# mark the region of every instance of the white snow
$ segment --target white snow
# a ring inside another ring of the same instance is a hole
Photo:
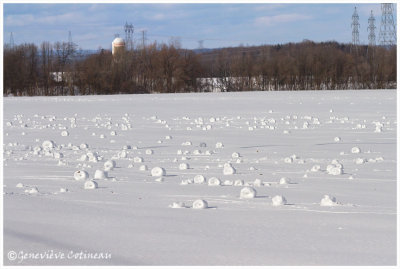
[[[396,91],[392,90],[364,91],[332,91],[212,93],[54,97],[4,97],[3,123],[3,156],[3,226],[4,254],[10,251],[41,252],[52,250],[65,253],[70,251],[111,252],[111,260],[25,260],[21,263],[4,259],[5,265],[35,265],[44,266],[67,265],[115,266],[120,265],[147,266],[286,266],[392,266],[396,265],[397,171],[396,147],[397,143]],[[246,187],[258,191],[254,199],[244,199],[240,193]],[[207,210],[192,210],[194,200],[207,200]],[[235,173],[224,174],[224,163],[235,169]],[[157,166],[168,172],[154,175],[150,171]],[[117,162],[111,171],[103,165],[111,160]],[[85,184],[94,184],[92,180],[98,183],[98,189],[85,189]],[[180,170],[179,163],[190,163],[190,169]],[[280,195],[279,206],[273,206],[272,198]],[[360,148],[359,153],[351,153],[354,147]],[[376,126],[381,127],[382,132],[376,132]],[[69,136],[59,135],[66,130]],[[192,144],[182,146],[185,141]]]

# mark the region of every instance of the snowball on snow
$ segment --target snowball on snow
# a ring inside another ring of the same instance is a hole
[[[221,185],[221,181],[217,178],[216,177],[212,177],[208,179],[208,186],[219,186]]]
[[[179,163],[179,170],[184,170],[189,169],[189,164],[185,163],[181,163],[180,165]]]
[[[113,160],[109,160],[105,162],[104,165],[105,170],[108,171],[113,170],[116,166],[116,162]]]
[[[236,173],[236,171],[234,167],[229,163],[225,163],[224,165],[223,172],[224,175],[232,175]]]
[[[343,174],[343,166],[341,164],[339,164],[334,165],[328,165],[326,169],[328,173],[328,174],[335,175],[339,175]]]
[[[133,163],[142,163],[143,162],[143,158],[141,157],[134,157],[133,161],[135,162]]]
[[[88,147],[88,145],[84,143],[83,143],[78,147],[81,149],[87,149]]]
[[[25,190],[26,193],[33,194],[39,193],[39,191],[37,187],[34,187],[28,190]]]
[[[354,147],[351,149],[351,153],[356,154],[360,153],[361,152],[360,148],[356,147]]]
[[[84,189],[94,189],[98,188],[98,186],[97,182],[90,180],[88,181],[86,181],[84,185]]]
[[[22,188],[25,186],[21,183],[19,183],[15,186],[18,188]]]
[[[53,149],[55,146],[54,142],[50,140],[47,140],[42,143],[42,147],[46,150]]]
[[[108,173],[105,171],[100,170],[96,170],[94,175],[94,179],[107,179],[108,177]]]
[[[215,147],[219,149],[223,148],[224,146],[221,142],[217,142]]]
[[[335,197],[330,196],[328,195],[324,195],[324,196],[321,201],[320,204],[322,206],[334,206],[338,205],[338,204]]]
[[[62,153],[60,152],[55,152],[54,154],[53,152],[53,157],[56,159],[60,159],[64,157]]]
[[[357,158],[355,161],[356,164],[363,164],[367,162],[367,160],[363,158]]]
[[[232,154],[232,158],[239,158],[240,157],[240,153],[236,152],[235,152],[233,153]]]
[[[139,168],[140,171],[147,171],[148,169],[147,165],[141,165]]]
[[[192,209],[204,209],[208,208],[208,204],[207,201],[199,199],[200,200],[195,200],[193,203],[192,207],[194,208]]]
[[[201,151],[197,149],[193,151],[193,155],[200,155],[201,153]]]
[[[84,180],[88,179],[89,175],[88,172],[87,172],[83,170],[79,170],[75,172],[74,175],[75,180]]]
[[[204,176],[200,175],[196,175],[193,180],[194,182],[194,183],[198,184],[202,184],[206,182],[204,181],[206,181]]]
[[[259,187],[263,185],[263,182],[259,179],[255,179],[253,183],[253,186]]]
[[[154,167],[153,169],[152,167],[151,174],[154,177],[158,177],[165,176],[166,174],[166,172],[164,168],[158,167]]]
[[[234,181],[234,186],[243,186],[244,185],[244,181],[239,179],[238,179]]]
[[[334,140],[336,142],[340,142],[341,140],[341,138],[339,137],[335,137]]]
[[[152,151],[154,150],[148,149],[144,152],[148,155],[152,155],[154,152]]]
[[[291,157],[286,157],[284,160],[285,163],[293,163],[293,158]]]
[[[278,195],[277,195],[272,198],[272,202],[273,206],[276,206],[285,205],[287,202],[285,198],[285,197]]]
[[[290,179],[286,177],[282,177],[279,182],[279,184],[290,184]]]
[[[185,204],[182,202],[174,202],[168,206],[171,208],[185,208]]]
[[[228,186],[232,186],[233,185],[233,181],[231,180],[225,180],[223,183],[223,185]]]
[[[61,136],[65,136],[63,137],[69,136],[69,135],[68,131],[62,131],[61,134]]]
[[[240,198],[243,199],[250,199],[255,198],[257,193],[255,189],[251,187],[245,187],[241,189],[240,194]]]

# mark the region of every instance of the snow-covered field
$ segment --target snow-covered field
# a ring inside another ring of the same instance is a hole
[[[3,258],[6,265],[71,264],[136,265],[396,265],[396,91],[257,92],[235,93],[140,95],[62,97],[4,98],[4,251]]]

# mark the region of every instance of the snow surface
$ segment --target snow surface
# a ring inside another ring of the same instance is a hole
[[[86,265],[396,265],[396,91],[375,91],[256,92],[236,93],[138,95],[105,96],[4,98],[4,195],[4,261],[6,265]],[[10,251],[41,252],[49,250],[64,252],[75,251],[111,253],[112,259],[34,260],[10,261],[7,255]],[[240,192],[245,187],[255,188],[257,194],[254,199],[241,199]],[[272,197],[285,197],[288,202],[273,206]],[[93,178],[98,188],[88,190],[83,187]],[[339,203],[320,203],[328,195],[336,198]],[[234,167],[235,171],[224,175],[224,167]],[[89,175],[77,176],[76,171],[86,171]],[[151,172],[147,167],[163,169]],[[291,179],[282,183],[282,178]]]

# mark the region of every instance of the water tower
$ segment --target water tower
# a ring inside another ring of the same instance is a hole
[[[112,45],[112,55],[115,56],[118,54],[122,54],[125,50],[125,43],[123,39],[119,37],[117,37],[113,40]]]

